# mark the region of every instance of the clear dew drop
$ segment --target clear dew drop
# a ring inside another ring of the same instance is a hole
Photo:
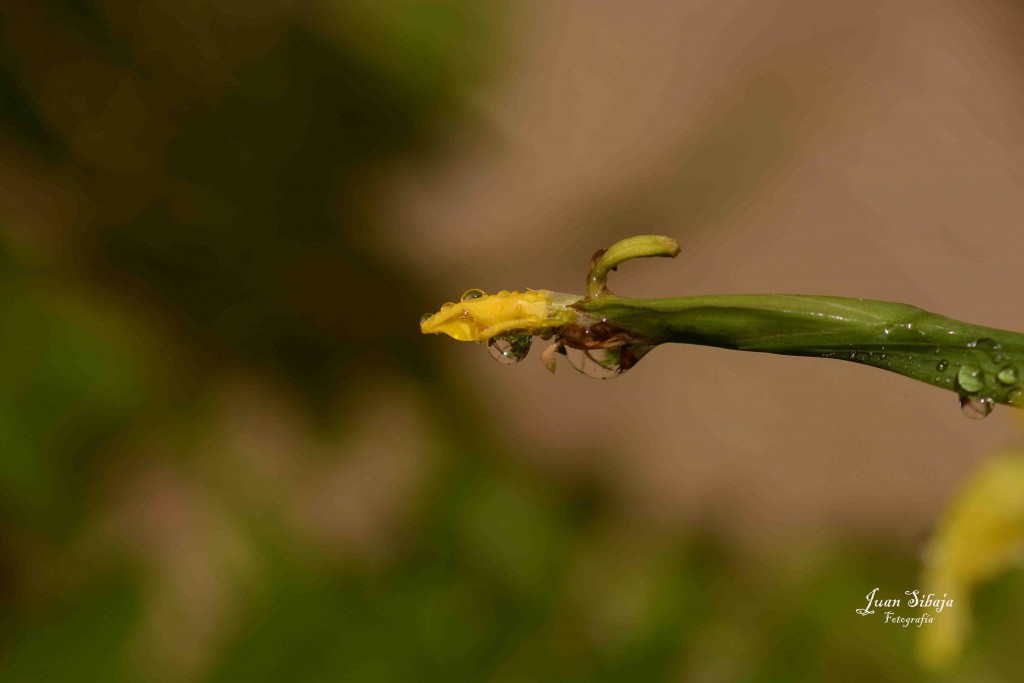
[[[505,365],[513,365],[521,361],[528,355],[532,342],[531,335],[511,335],[491,339],[488,343],[488,352],[492,358]]]
[[[583,374],[596,379],[610,379],[625,373],[654,347],[650,345],[638,344],[629,344],[613,348],[584,350],[564,346],[562,350],[571,366]]]
[[[949,365],[947,360],[943,359],[937,363],[936,368],[939,372],[944,372],[948,369]]]
[[[460,298],[461,302],[462,301],[479,298],[486,296],[485,292],[479,289],[470,289],[465,292]]]
[[[960,396],[960,403],[961,409],[964,415],[972,419],[984,419],[992,412],[994,403],[992,398],[987,397],[965,396]]]
[[[1014,406],[1024,406],[1024,391],[1020,388],[1016,388],[1008,392],[1006,399],[1007,403]]]
[[[997,378],[999,382],[1005,385],[1013,385],[1018,383],[1019,379],[1019,374],[1016,368],[1011,366],[1009,366],[1000,370],[997,375]]]
[[[620,375],[619,369],[617,349],[607,349],[585,350],[565,347],[564,352],[571,366],[583,374],[593,378],[602,379],[609,379]]]
[[[980,391],[984,388],[983,372],[977,367],[970,365],[963,365],[959,370],[957,376],[958,385],[967,393],[976,393]]]
[[[423,324],[432,317],[432,313],[424,313],[420,318],[420,322],[421,326]]]
[[[1001,345],[991,338],[980,338],[968,344],[969,347],[990,351],[1001,348]]]

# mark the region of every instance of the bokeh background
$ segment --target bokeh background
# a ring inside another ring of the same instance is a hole
[[[612,288],[628,296],[784,292],[899,300],[978,324],[1024,330],[1020,268],[1024,211],[1024,9],[1009,0],[818,2],[810,0],[639,1],[345,0],[150,0],[5,0],[0,10],[0,681],[702,681],[931,680],[913,654],[912,632],[854,614],[874,586],[894,595],[916,587],[926,539],[960,483],[992,453],[1022,444],[1021,419],[1003,406],[981,423],[961,417],[954,394],[853,364],[685,347],[659,348],[623,378],[598,383],[563,367],[550,377],[534,357],[511,369],[493,363],[482,348],[418,335],[418,317],[469,288],[580,291],[593,250],[632,234],[670,234],[684,247],[677,260],[630,263],[612,277]],[[1019,680],[1024,584],[1019,571],[982,589],[968,654],[944,680]]]

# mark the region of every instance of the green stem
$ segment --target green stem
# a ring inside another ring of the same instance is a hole
[[[965,323],[903,304],[836,297],[784,295],[735,295],[699,296],[663,299],[630,299],[609,295],[592,297],[577,302],[575,309],[656,343],[676,342],[758,352],[848,360],[892,371],[942,388],[954,390],[963,396],[1023,407],[1021,379],[1024,372],[1024,334]]]

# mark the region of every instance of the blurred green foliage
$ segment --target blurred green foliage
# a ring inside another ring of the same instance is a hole
[[[522,464],[458,377],[443,373],[418,336],[417,315],[445,296],[412,278],[379,247],[402,229],[388,224],[386,172],[400,163],[424,167],[474,124],[466,99],[498,67],[504,28],[498,6],[473,0],[227,3],[10,0],[2,10],[0,149],[6,166],[0,224],[0,538],[0,681],[744,680],[915,680],[909,633],[862,620],[853,612],[871,586],[913,586],[916,560],[904,550],[849,538],[818,548],[783,548],[770,566],[709,535],[649,528],[613,505],[599,486],[557,479]],[[993,628],[979,642],[960,679],[1011,678],[1020,671],[1014,640]],[[981,623],[1009,600],[980,597]],[[995,589],[1021,602],[1019,577]]]

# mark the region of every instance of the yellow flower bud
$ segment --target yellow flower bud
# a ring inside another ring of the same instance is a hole
[[[541,335],[552,333],[575,320],[578,313],[570,306],[582,297],[543,290],[529,290],[525,292],[503,291],[493,295],[485,295],[479,290],[469,290],[460,302],[444,304],[439,311],[421,321],[421,332],[425,334],[446,334],[457,340],[466,341],[486,342],[494,337],[515,332],[520,334]]]

